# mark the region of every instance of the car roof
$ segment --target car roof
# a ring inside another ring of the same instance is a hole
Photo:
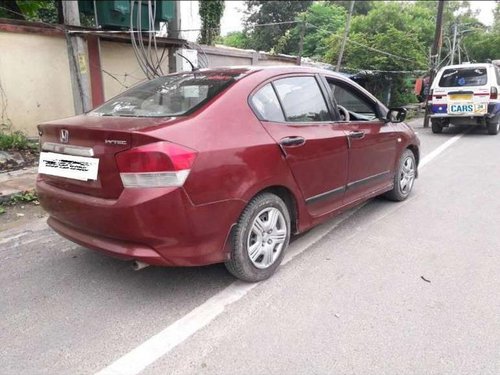
[[[493,66],[493,64],[487,63],[469,63],[467,64],[460,64],[445,66],[441,68],[442,70],[447,69],[467,68],[484,68]]]
[[[341,77],[345,77],[344,75],[328,70],[319,68],[306,66],[286,65],[282,65],[260,66],[226,66],[222,67],[204,68],[197,71],[199,72],[216,73],[218,72],[242,74],[245,75],[257,72],[271,72],[275,74],[298,73],[315,73],[322,74],[335,75]]]

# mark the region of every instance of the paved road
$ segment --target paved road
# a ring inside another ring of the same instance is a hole
[[[2,287],[0,298],[0,374],[93,374],[105,369],[109,374],[118,359],[133,365],[145,358],[130,356],[154,335],[189,315],[194,309],[205,306],[234,286],[238,298],[197,329],[200,315],[216,308],[201,311],[197,320],[180,328],[192,328],[194,335],[175,339],[170,351],[159,348],[160,355],[140,373],[147,374],[500,374],[500,242],[498,231],[500,204],[500,136],[488,136],[481,132],[469,132],[423,166],[411,199],[399,204],[376,199],[311,231],[291,244],[290,253],[296,255],[270,280],[246,289],[229,276],[223,266],[178,269],[150,268],[134,273],[128,264],[99,255],[62,239],[50,231],[42,221],[0,234],[0,280]],[[431,135],[428,130],[419,129],[424,157],[451,139],[453,134]]]

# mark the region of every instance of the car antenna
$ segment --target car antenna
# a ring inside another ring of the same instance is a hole
[[[189,63],[191,67],[191,71],[194,71],[192,72],[199,70],[199,68],[194,66],[192,62],[186,57],[180,53],[178,51],[177,54],[183,58]]]

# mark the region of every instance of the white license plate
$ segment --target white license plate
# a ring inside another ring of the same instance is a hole
[[[487,112],[487,104],[483,103],[458,103],[456,104],[449,104],[448,107],[448,113],[453,114],[486,114]]]
[[[93,180],[97,180],[99,159],[97,158],[85,157],[47,152],[41,152],[40,155],[38,173],[62,177],[84,181]]]

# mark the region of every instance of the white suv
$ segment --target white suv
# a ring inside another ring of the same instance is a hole
[[[450,125],[479,125],[486,126],[489,134],[494,135],[500,131],[500,101],[499,97],[500,85],[500,72],[497,66],[488,63],[474,64],[453,65],[444,67],[438,72],[431,88],[429,100],[429,110],[431,114],[432,129],[433,133],[441,133],[443,128]]]

